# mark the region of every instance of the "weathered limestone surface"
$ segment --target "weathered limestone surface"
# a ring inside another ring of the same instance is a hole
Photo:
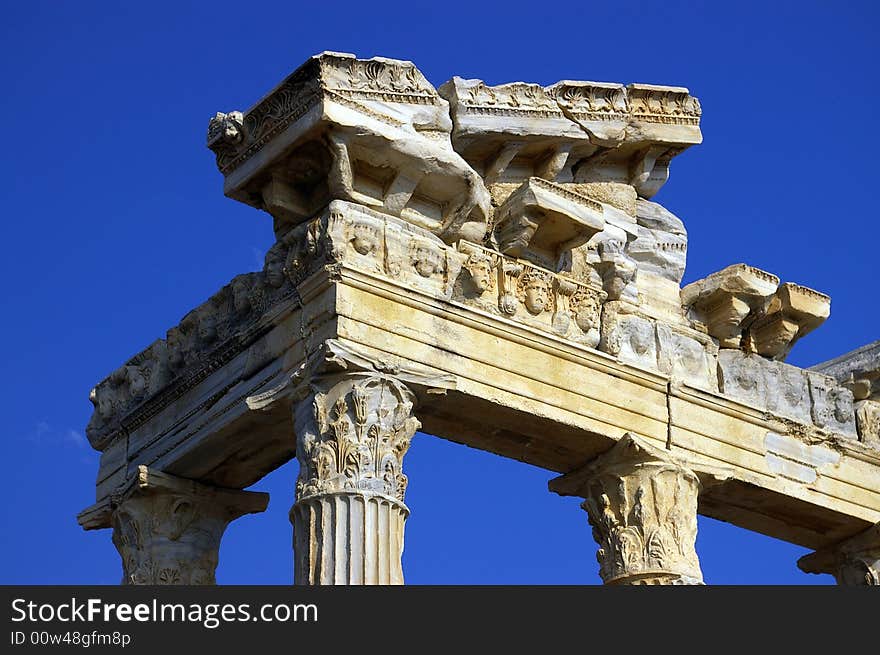
[[[122,584],[145,585],[203,585],[214,584],[221,538],[228,524],[244,514],[264,511],[268,503],[268,494],[215,488],[172,476],[140,466],[130,485],[101,508],[100,512],[109,516],[113,529],[113,542],[122,558],[123,572]],[[86,519],[104,521],[94,510]]]
[[[407,478],[403,471],[403,458],[420,423],[412,414],[415,397],[404,384],[386,375],[366,373],[312,384],[309,395],[297,404],[294,420],[300,471],[296,486],[296,503],[291,511],[295,540],[295,581],[300,584],[403,584],[401,563],[404,537],[404,523],[409,512],[404,502]]]
[[[835,380],[850,392],[854,400],[854,410],[859,437],[862,442],[875,448],[880,447],[880,341],[877,341],[827,362],[814,366],[811,370]],[[825,386],[834,385],[826,379]],[[846,392],[838,392],[838,399]]]
[[[326,52],[311,58],[247,112],[217,113],[209,125],[208,144],[216,154],[218,167],[225,177],[225,194],[273,214],[277,230],[315,215],[331,198],[344,199],[397,215],[450,241],[460,238],[482,239],[490,212],[489,195],[481,179],[451,146],[450,135],[452,126],[447,104],[412,63],[384,58],[360,60],[349,54]]]
[[[575,495],[584,497],[583,509],[587,511],[594,538],[599,546],[597,554],[602,579],[607,584],[702,584],[702,576],[695,547],[697,531],[697,511],[700,482],[696,474],[665,449],[655,447],[633,435],[627,433],[608,451],[583,468],[550,481],[550,489],[562,495]]]
[[[696,511],[814,549],[831,548],[880,522],[880,415],[878,343],[808,371],[783,362],[795,342],[817,328],[830,312],[829,297],[741,263],[682,288],[688,234],[681,220],[653,199],[667,178],[671,159],[701,140],[699,102],[684,88],[565,81],[546,87],[521,82],[495,86],[458,77],[435,89],[410,62],[326,52],[309,60],[249,110],[217,114],[209,123],[208,139],[229,196],[270,213],[276,238],[261,271],[238,276],[94,388],[88,439],[102,453],[94,505],[79,516],[86,529],[112,527],[117,502],[145,468],[214,487],[243,489],[296,455],[302,468],[292,511],[297,583],[402,583],[400,563],[405,519],[403,457],[418,423],[425,432],[571,476],[589,469],[592,482],[569,492],[582,494],[602,545],[602,572],[608,581],[699,581],[691,526]],[[664,552],[661,563],[643,547],[639,567],[614,560],[633,530],[647,544],[656,533]],[[142,515],[160,511],[157,499],[125,501]],[[712,484],[696,484],[717,469],[726,472]]]

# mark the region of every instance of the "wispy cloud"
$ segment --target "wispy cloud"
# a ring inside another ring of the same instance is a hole
[[[63,444],[68,444],[79,449],[87,450],[89,445],[85,437],[81,431],[72,428],[60,429],[53,428],[47,420],[41,419],[36,422],[30,432],[25,435],[25,439],[36,444],[48,446]]]
[[[72,429],[68,429],[65,435],[66,440],[73,443],[78,447],[84,448],[87,444],[83,434],[76,430]]]

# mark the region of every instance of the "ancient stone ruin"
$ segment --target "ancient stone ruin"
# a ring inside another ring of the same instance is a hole
[[[301,465],[293,505],[295,581],[301,584],[402,584],[401,557],[407,516],[405,455],[416,430],[559,472],[549,490],[581,498],[598,545],[599,573],[608,584],[700,584],[703,579],[695,547],[697,512],[812,549],[799,563],[804,571],[833,573],[840,583],[879,584],[880,568],[880,341],[808,370],[784,362],[792,346],[830,316],[827,295],[740,263],[681,288],[688,236],[683,221],[651,199],[667,180],[672,159],[701,141],[699,101],[684,88],[565,80],[547,87],[521,82],[496,86],[456,77],[435,89],[411,62],[327,52],[309,59],[247,112],[218,113],[210,121],[207,140],[225,181],[225,195],[272,215],[276,239],[260,272],[239,275],[94,388],[88,438],[101,455],[95,504],[78,515],[84,529],[112,528],[127,584],[213,583],[220,539],[231,519],[266,508],[267,494],[241,491],[295,456]]]

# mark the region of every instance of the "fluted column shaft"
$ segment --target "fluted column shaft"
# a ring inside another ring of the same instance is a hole
[[[384,374],[362,373],[319,379],[312,383],[310,395],[295,406],[294,415],[300,473],[297,482],[296,501],[289,515],[294,527],[295,583],[307,585],[356,584],[404,584],[401,560],[404,543],[404,524],[409,512],[404,502],[407,479],[402,470],[403,458],[420,423],[412,414],[414,397],[410,390],[398,380]]]
[[[113,542],[122,558],[123,572],[122,585],[201,585],[214,584],[220,544],[225,529],[232,520],[244,514],[264,511],[268,502],[268,494],[216,488],[172,476],[140,466],[129,488],[115,500],[112,512]]]

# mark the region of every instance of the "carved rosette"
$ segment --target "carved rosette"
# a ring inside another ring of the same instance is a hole
[[[135,484],[115,502],[111,517],[114,543],[122,559],[123,571],[122,585],[214,585],[220,543],[225,529],[232,520],[246,513],[264,511],[268,501],[267,494],[213,488],[151,470],[140,466]]]
[[[296,487],[296,502],[289,516],[294,526],[295,576],[297,584],[403,584],[401,561],[405,520],[409,512],[404,502],[407,480],[402,468],[403,458],[420,423],[412,414],[415,398],[410,390],[398,380],[383,374],[365,373],[332,378],[313,385],[310,397],[298,404],[294,412],[300,472]]]
[[[700,484],[696,475],[664,450],[651,446],[632,435],[626,435],[610,450],[582,469],[552,481],[550,489],[565,495],[580,495],[586,499],[581,505],[587,512],[598,546],[597,559],[600,565],[600,575],[606,584],[702,584],[702,576],[695,548],[697,529],[697,503]]]

